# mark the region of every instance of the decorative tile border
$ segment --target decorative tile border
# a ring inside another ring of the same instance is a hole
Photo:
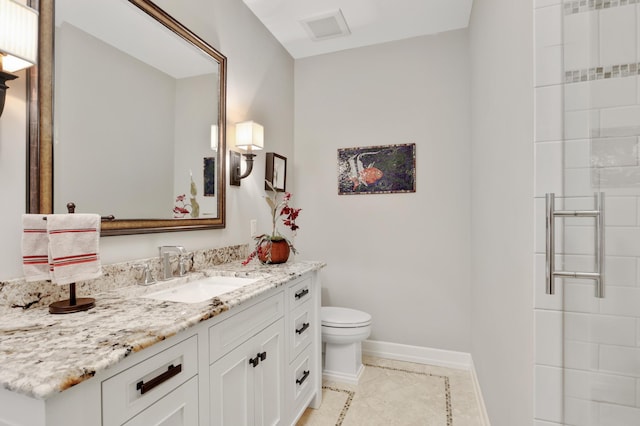
[[[632,76],[640,75],[640,63],[630,63],[628,64],[622,64],[607,66],[592,67],[587,69],[565,71],[564,76],[564,83],[574,83],[604,79],[621,78]]]
[[[445,398],[447,425],[445,426],[453,426],[453,420],[451,398],[451,393],[449,377],[430,373],[420,372],[413,371],[399,368],[383,366],[369,364],[367,363],[362,363],[366,366],[394,371],[398,371],[407,373],[420,375],[440,378],[444,380]]]
[[[367,363],[362,363],[366,366],[369,367],[401,372],[406,373],[439,378],[443,380],[445,397],[446,426],[453,426],[453,418],[451,398],[451,391],[449,377],[430,373],[414,371],[405,369],[371,364]],[[335,426],[341,426],[348,412],[357,391],[353,391],[332,386],[323,386],[323,389],[338,392],[346,393],[348,396],[336,422]]]
[[[356,392],[347,390],[334,387],[326,386],[322,388],[330,391],[339,392],[347,394],[347,399],[342,409],[336,422],[335,426],[341,426],[347,413]]]
[[[591,11],[611,8],[636,4],[640,4],[640,0],[570,0],[564,2],[564,14],[569,15]]]

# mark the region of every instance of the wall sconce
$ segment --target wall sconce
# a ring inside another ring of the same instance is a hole
[[[247,121],[236,124],[236,147],[247,151],[243,154],[234,151],[230,151],[230,185],[236,186],[240,186],[240,180],[246,178],[252,172],[254,159],[256,155],[252,153],[252,150],[259,150],[263,148],[264,144],[263,140],[264,136],[263,126],[252,121]],[[245,173],[241,174],[241,155],[245,157],[246,167]]]
[[[219,134],[218,136],[219,129],[217,124],[212,124],[211,127],[210,143],[210,147],[212,151],[216,151],[218,150],[219,140]]]
[[[16,75],[9,73],[18,71],[36,64],[37,56],[37,37],[38,13],[34,10],[12,0],[0,0],[0,117],[4,107],[7,87],[6,82],[15,79]]]

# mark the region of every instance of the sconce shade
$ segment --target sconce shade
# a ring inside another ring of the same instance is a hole
[[[219,141],[219,137],[218,132],[219,132],[217,124],[213,124],[212,126],[211,124],[210,146],[211,150],[216,151],[218,150]]]
[[[242,149],[249,151],[262,149],[264,145],[264,133],[263,126],[253,121],[246,121],[244,122],[236,123],[236,147]]]
[[[0,0],[0,54],[2,54],[2,58],[0,58],[0,71],[5,71],[14,72],[35,65],[37,61],[37,39],[38,13],[34,10],[12,0]]]

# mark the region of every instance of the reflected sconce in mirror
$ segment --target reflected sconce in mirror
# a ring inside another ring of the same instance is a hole
[[[36,11],[12,0],[0,0],[0,117],[4,107],[7,87],[6,82],[18,77],[10,73],[24,69],[36,64],[37,58],[37,37],[38,15]]]
[[[211,126],[210,147],[212,151],[218,151],[219,141],[219,134],[218,136],[219,130],[218,125],[214,124],[212,125]]]
[[[234,151],[230,151],[230,185],[236,186],[240,186],[240,181],[250,175],[252,171],[255,154],[252,153],[252,150],[259,150],[263,148],[264,144],[264,133],[263,126],[253,121],[247,121],[236,124],[236,147],[247,151],[242,154]],[[241,155],[245,157],[246,167],[245,173],[241,174]]]

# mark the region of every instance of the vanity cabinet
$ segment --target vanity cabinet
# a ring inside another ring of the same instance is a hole
[[[312,402],[313,397],[321,393],[320,329],[319,324],[319,291],[311,275],[307,275],[289,285],[285,291],[286,302],[287,342],[287,369],[284,377],[285,383],[285,398],[289,407],[287,424],[295,424],[306,408],[310,403],[317,408],[320,402],[319,398]]]
[[[282,388],[282,378],[284,370],[284,295],[281,290],[275,295],[211,327],[209,333],[210,357],[211,365],[209,369],[210,379],[210,420],[209,424],[218,426],[227,425],[241,426],[256,425],[274,425],[281,424],[284,407],[284,400]]]
[[[242,426],[256,425],[256,426],[281,424],[284,408],[284,400],[282,391],[284,332],[283,319],[280,319],[243,344],[212,364],[210,368],[210,425],[221,426],[225,425]]]
[[[127,357],[116,364],[75,386],[44,400],[36,399],[0,388],[0,426],[85,426],[89,425],[164,426],[222,425],[231,426],[294,425],[307,406],[319,407],[321,399],[321,361],[319,311],[320,302],[319,285],[316,272],[308,272],[290,282],[255,295],[234,306],[228,311],[196,324],[181,332]]]

